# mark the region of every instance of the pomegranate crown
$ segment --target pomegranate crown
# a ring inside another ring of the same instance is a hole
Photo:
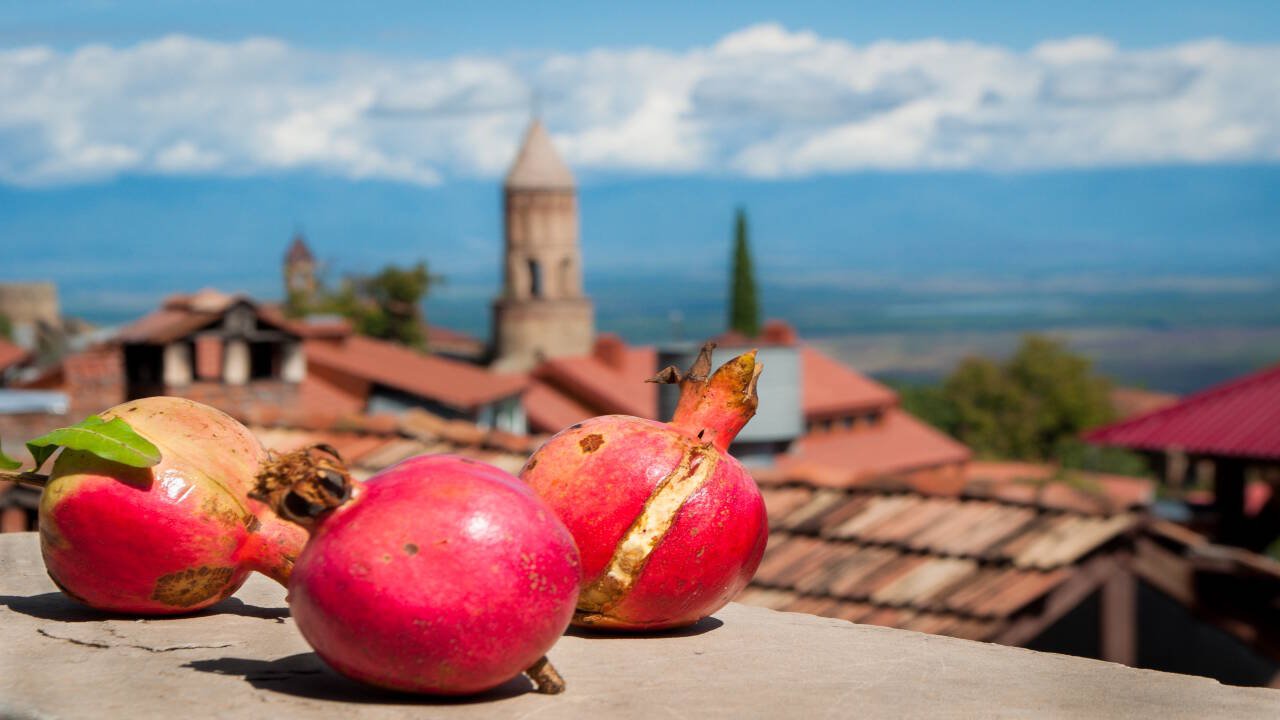
[[[273,455],[259,472],[255,489],[249,494],[252,498],[265,503],[280,517],[309,529],[313,527],[320,516],[343,504],[351,497],[353,481],[337,450],[326,444],[316,444],[277,456]]]
[[[701,348],[697,357],[687,372],[683,373],[676,367],[669,365],[648,381],[663,384],[679,384],[681,396],[670,423],[708,441],[725,451],[736,435],[756,413],[758,406],[757,386],[763,365],[756,360],[756,349],[742,354],[727,362],[711,373],[713,349],[717,346],[712,342],[707,342]]]

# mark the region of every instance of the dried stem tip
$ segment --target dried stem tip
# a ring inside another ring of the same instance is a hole
[[[565,681],[546,656],[542,656],[524,672],[532,681],[535,686],[535,691],[541,694],[561,694],[566,688]]]
[[[667,367],[648,381],[657,383],[680,384],[681,396],[672,419],[671,424],[711,441],[719,449],[726,450],[736,435],[754,415],[758,406],[757,386],[762,367],[756,360],[756,349],[729,360],[712,374],[711,369],[714,343],[708,342],[702,346],[698,356],[688,371],[682,374],[676,367]]]
[[[320,516],[343,504],[351,497],[353,482],[337,451],[329,445],[317,444],[277,456],[273,454],[260,470],[257,479],[257,485],[249,496],[267,504],[281,517],[311,530]]]

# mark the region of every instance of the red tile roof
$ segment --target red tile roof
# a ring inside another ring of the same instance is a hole
[[[542,382],[534,380],[522,398],[529,426],[544,432],[554,432],[597,415],[598,414],[567,395]]]
[[[420,352],[389,342],[357,335],[353,335],[339,342],[306,340],[304,346],[308,363],[444,404],[451,407],[468,410],[518,393],[528,384],[528,378],[523,374],[496,373],[470,364]]]
[[[268,324],[293,332],[290,322],[277,310],[268,306],[259,306],[246,296],[238,294],[228,294],[212,289],[204,289],[196,293],[185,295],[173,295],[165,299],[162,307],[125,326],[116,333],[116,340],[128,343],[166,343],[182,338],[214,324],[236,303],[246,303],[252,307],[260,319]]]
[[[851,485],[867,479],[967,461],[971,454],[967,447],[896,407],[885,412],[880,422],[873,426],[811,433],[797,440],[788,454],[779,456],[776,465],[779,473],[816,472],[838,485]]]
[[[1155,483],[1148,478],[1065,469],[1051,464],[1013,461],[972,461],[966,465],[965,476],[967,494],[1014,502],[1035,503],[1046,507],[1081,512],[1109,512],[1150,505],[1155,499]]]
[[[293,263],[303,261],[314,262],[314,256],[307,245],[303,236],[299,233],[294,236],[285,256],[286,263]]]
[[[762,481],[771,529],[767,551],[751,586],[738,600],[782,610],[813,613],[854,621],[982,640],[995,639],[1038,600],[1070,578],[1085,560],[1137,525],[1132,514],[1105,515],[1064,512],[1041,506],[962,497],[928,496],[867,488],[847,489],[816,488],[806,483]]]
[[[115,337],[122,342],[166,343],[184,337],[217,321],[221,317],[219,313],[192,312],[188,310],[163,308],[153,311],[120,329]]]
[[[585,409],[588,417],[606,414],[623,414],[651,418],[657,416],[657,386],[645,381],[656,373],[657,351],[651,347],[632,347],[603,337],[597,348],[613,359],[607,362],[599,352],[588,355],[563,357],[547,360],[532,371],[534,376],[544,387],[525,396],[526,412],[532,420],[546,418],[550,423],[567,416],[570,410]],[[534,421],[533,428],[547,432],[559,431],[564,425],[548,426]],[[552,398],[552,393],[564,396],[559,399]],[[580,417],[567,424],[584,419]]]
[[[1164,450],[1173,446],[1189,453],[1272,460],[1280,459],[1280,365],[1215,386],[1187,397],[1176,404],[1087,432],[1084,439],[1097,444],[1144,450]]]
[[[897,395],[890,389],[872,380],[808,345],[800,347],[803,386],[802,407],[806,419],[811,419],[855,414],[897,404]]]
[[[29,353],[22,348],[3,339],[0,339],[0,371],[3,371],[24,361],[29,357]]]
[[[282,452],[317,443],[331,444],[338,451],[357,477],[365,477],[411,456],[427,453],[444,453],[457,454],[490,463],[516,474],[543,438],[486,430],[465,421],[446,420],[421,410],[412,409],[399,416],[380,416],[358,415],[303,426],[295,422],[280,424],[251,424],[250,428],[269,449]]]

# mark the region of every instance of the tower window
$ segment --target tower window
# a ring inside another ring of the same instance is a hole
[[[531,259],[528,261],[530,280],[530,292],[533,297],[541,297],[543,293],[541,271],[538,261]]]

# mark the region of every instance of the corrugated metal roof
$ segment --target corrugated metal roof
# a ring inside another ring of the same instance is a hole
[[[1191,453],[1271,460],[1280,459],[1280,364],[1273,367],[1209,388],[1164,408],[1090,431],[1083,437],[1093,443],[1144,450],[1164,450],[1172,447]]]

